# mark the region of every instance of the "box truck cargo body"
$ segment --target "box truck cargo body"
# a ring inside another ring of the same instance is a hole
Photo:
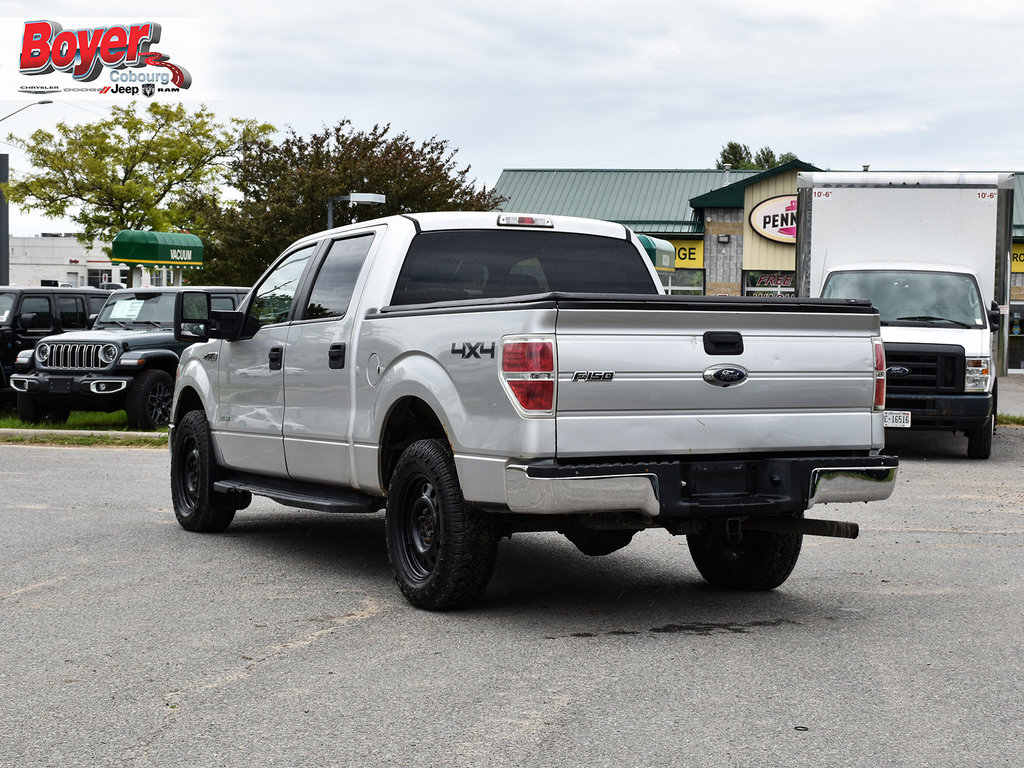
[[[1000,314],[1008,311],[1014,175],[1005,173],[936,173],[818,172],[798,174],[797,293],[807,297],[868,298],[879,309],[886,355],[886,427],[963,432],[968,437],[968,456],[989,458],[997,404],[997,373],[1006,373],[1006,333],[1000,330]]]

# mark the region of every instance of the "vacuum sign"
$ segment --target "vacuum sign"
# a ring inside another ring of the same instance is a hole
[[[796,239],[797,215],[797,195],[783,195],[766,199],[753,208],[749,217],[749,221],[754,231],[766,238],[777,242],[788,243],[795,243]]]

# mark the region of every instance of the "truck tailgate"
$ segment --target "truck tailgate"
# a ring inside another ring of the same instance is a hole
[[[668,297],[661,301],[644,301],[632,306],[620,301],[567,302],[559,307],[558,320],[556,427],[557,452],[560,458],[587,456],[716,454],[771,451],[831,451],[879,449],[883,442],[881,414],[872,410],[875,381],[872,337],[878,334],[878,318],[869,307],[794,300],[714,299],[709,301]]]

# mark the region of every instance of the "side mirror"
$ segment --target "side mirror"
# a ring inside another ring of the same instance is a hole
[[[87,329],[91,329],[95,324],[98,318],[98,313],[90,314],[87,319]]]
[[[993,330],[998,330],[1001,325],[1001,316],[998,304],[994,300],[988,313],[988,319]]]
[[[32,330],[35,326],[37,317],[36,313],[21,313],[18,318],[18,325],[21,330]]]
[[[189,343],[204,342],[210,338],[211,322],[210,294],[202,291],[182,291],[175,296],[174,330],[175,339]]]

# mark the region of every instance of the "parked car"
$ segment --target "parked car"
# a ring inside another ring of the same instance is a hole
[[[15,373],[9,378],[17,396],[16,407],[18,416],[29,424],[43,421],[64,422],[72,410],[107,411],[126,410],[130,427],[137,429],[151,429],[166,425],[169,419],[175,370],[181,353],[189,343],[175,340],[173,331],[174,303],[181,288],[141,288],[102,293],[107,299],[91,329],[38,338],[34,348],[22,350],[15,359]],[[237,287],[212,287],[196,289],[210,294],[211,305],[232,311],[240,304],[249,289]]]
[[[109,296],[109,292],[87,287],[75,288],[12,286],[0,286],[0,401],[13,404],[14,394],[9,382],[17,356],[21,351],[32,348],[43,337],[66,331],[86,330],[89,326],[91,316],[95,316]]]

